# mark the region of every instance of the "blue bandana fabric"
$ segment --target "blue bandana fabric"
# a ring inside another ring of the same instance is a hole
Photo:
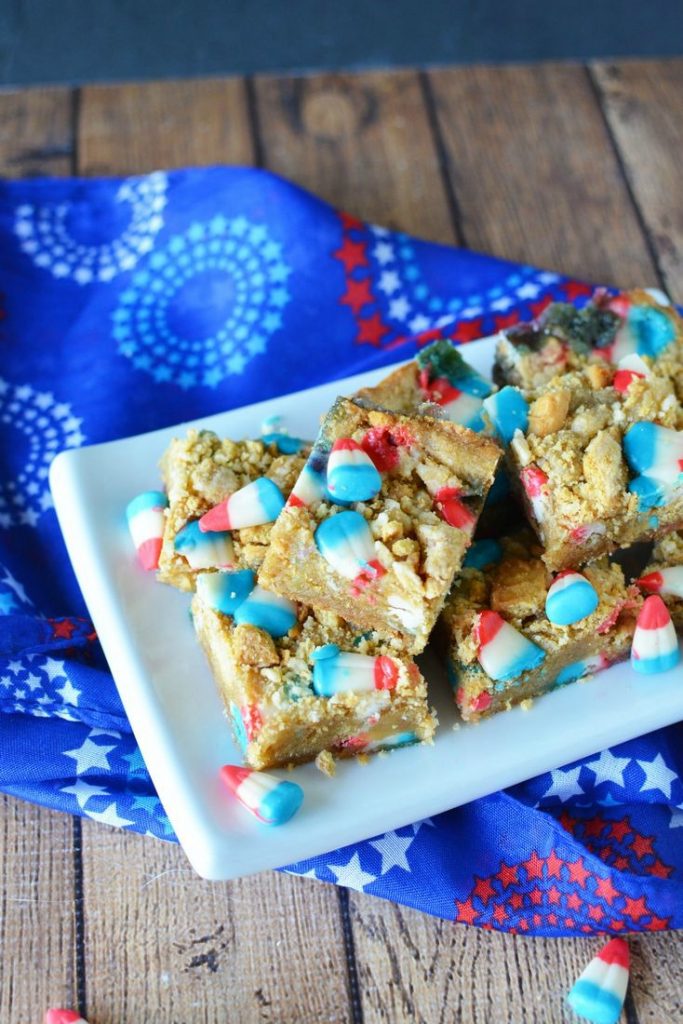
[[[233,167],[154,174],[121,180],[38,180],[0,185],[0,789],[28,801],[172,841],[173,829],[154,791],[68,562],[47,487],[48,465],[58,451],[170,425],[393,362],[440,336],[463,343],[537,314],[550,301],[584,299],[592,288],[549,272],[419,240],[354,219],[267,172]],[[285,869],[381,896],[444,918],[526,934],[560,935],[683,927],[683,727],[678,724],[455,810]]]

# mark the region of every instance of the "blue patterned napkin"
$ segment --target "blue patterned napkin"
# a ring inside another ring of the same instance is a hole
[[[214,168],[115,180],[38,180],[0,184],[0,786],[6,793],[120,827],[172,840],[174,834],[148,776],[68,563],[47,484],[48,466],[58,451],[188,420],[386,364],[439,336],[465,342],[536,314],[550,301],[590,295],[589,286],[525,266],[424,242],[354,219],[271,174],[257,170]],[[285,869],[362,890],[441,916],[490,928],[549,935],[683,927],[683,730],[676,725],[445,814]]]

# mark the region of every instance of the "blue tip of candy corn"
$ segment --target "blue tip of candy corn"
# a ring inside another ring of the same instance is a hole
[[[546,599],[546,614],[549,621],[556,625],[565,626],[573,624],[592,614],[598,606],[599,598],[595,589],[589,581],[584,578],[574,578],[571,584],[562,589],[562,579],[556,581],[559,586],[552,585]]]
[[[126,515],[129,522],[136,514],[151,508],[164,508],[168,506],[168,499],[165,493],[158,491],[147,491],[138,495],[130,501],[126,508]]]
[[[504,444],[509,444],[518,428],[525,433],[528,425],[529,406],[521,392],[516,387],[506,386],[496,393],[484,399],[483,406],[495,431]]]
[[[567,998],[568,1003],[577,1014],[586,1018],[594,1024],[617,1024],[624,1003],[613,994],[590,981],[579,979],[570,992]]]
[[[279,452],[283,454],[296,454],[301,450],[305,443],[302,439],[278,432],[264,434],[261,439],[266,444],[275,444]]]
[[[247,569],[234,572],[207,573],[200,575],[197,581],[197,590],[202,600],[215,610],[227,615],[234,615],[237,609],[245,602],[255,585],[255,575],[253,571]]]
[[[259,807],[258,815],[266,824],[277,825],[283,824],[291,819],[301,807],[304,797],[303,789],[296,783],[289,781],[282,781],[269,793],[265,796]]]
[[[297,622],[296,607],[291,601],[273,594],[257,585],[246,599],[237,608],[234,612],[234,622],[239,625],[250,625],[263,630],[274,638],[284,637]]]
[[[341,465],[328,472],[327,481],[327,488],[334,501],[353,502],[368,501],[375,497],[380,490],[382,482],[380,474],[374,465],[369,463],[364,465]]]
[[[638,354],[645,355],[655,358],[675,339],[676,333],[675,328],[671,320],[664,312],[649,306],[635,306],[629,311],[628,326],[636,338],[636,350]]]
[[[628,491],[637,495],[639,509],[648,509],[663,506],[666,502],[666,496],[663,488],[660,482],[643,474],[632,479],[628,484]]]
[[[623,448],[626,459],[631,469],[638,473],[644,473],[656,462],[656,449],[658,433],[660,428],[654,423],[642,421],[632,425],[626,432],[623,439]]]
[[[676,648],[666,653],[651,657],[632,658],[631,663],[632,669],[640,674],[656,674],[668,671],[673,668],[678,664],[680,657],[679,650],[677,646]]]

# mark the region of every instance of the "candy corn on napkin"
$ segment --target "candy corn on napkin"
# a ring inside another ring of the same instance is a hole
[[[152,786],[66,557],[48,486],[48,467],[56,452],[172,424],[387,364],[440,336],[463,343],[537,314],[550,300],[581,300],[592,288],[558,275],[462,250],[426,243],[337,211],[282,179],[260,170],[212,168],[113,180],[38,180],[0,184],[0,789],[21,798],[118,827],[173,840],[172,828]],[[377,895],[458,922],[529,934],[555,935],[683,928],[683,726],[678,725],[619,746],[464,807],[285,869]]]

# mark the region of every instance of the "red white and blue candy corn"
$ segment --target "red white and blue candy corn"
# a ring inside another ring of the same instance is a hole
[[[282,780],[270,774],[240,766],[224,765],[220,770],[221,777],[240,803],[263,823],[270,825],[280,825],[290,820],[303,804],[304,792],[298,784],[287,780]]]
[[[577,622],[592,614],[597,608],[599,601],[598,594],[590,582],[581,574],[571,570],[565,570],[557,575],[550,586],[546,598],[545,609],[548,620],[555,625],[567,626]]]
[[[296,605],[288,599],[272,593],[257,584],[243,602],[239,604],[233,614],[234,622],[239,625],[250,625],[263,630],[268,633],[274,638],[285,636],[296,623],[297,619]]]
[[[140,494],[129,503],[126,509],[126,514],[129,530],[137,551],[139,562],[147,570],[154,570],[158,567],[164,529],[164,510],[168,505],[167,495],[159,491],[148,491]]]
[[[354,510],[345,510],[324,520],[315,531],[315,543],[320,553],[338,574],[361,585],[378,578],[385,573],[385,569],[375,557],[375,550],[371,532],[367,522],[361,514]]]
[[[425,400],[439,405],[446,418],[475,430],[481,430],[484,426],[481,413],[483,399],[491,393],[492,385],[467,363],[450,341],[439,340],[421,351],[415,359],[420,369],[419,385]]]
[[[368,501],[375,497],[381,489],[382,479],[372,460],[357,442],[349,438],[343,438],[335,441],[329,455],[327,467],[327,488],[333,500],[340,499],[345,502],[355,502]]]
[[[51,1008],[46,1011],[44,1019],[44,1024],[87,1024],[84,1018],[81,1017],[79,1013],[71,1009],[55,1008]]]
[[[624,357],[619,361],[617,370],[612,382],[617,391],[624,393],[627,392],[632,383],[636,380],[645,378],[651,376],[651,372],[646,364],[638,354],[634,353]]]
[[[237,530],[265,524],[274,521],[285,504],[284,498],[278,486],[267,477],[260,477],[232,494],[225,500],[206,513],[199,521],[201,531],[214,531]]]
[[[512,386],[506,386],[483,400],[483,407],[496,434],[505,445],[510,443],[517,429],[525,433],[528,426],[529,405],[520,390]]]
[[[213,568],[232,568],[235,563],[235,555],[231,535],[228,531],[219,531],[206,533],[201,530],[198,520],[187,523],[176,535],[174,542],[174,549],[186,559],[191,568],[195,570]]]
[[[624,356],[634,353],[655,358],[676,338],[676,329],[673,321],[663,308],[633,303],[628,295],[618,295],[608,303],[608,309],[624,319],[612,342],[602,350],[607,358],[614,363],[618,363]],[[660,305],[663,305],[657,296],[653,295]]]
[[[574,1012],[595,1024],[617,1024],[625,999],[629,978],[630,955],[627,943],[622,938],[614,938],[608,942],[582,973],[570,991],[567,1000]]]
[[[646,508],[660,506],[666,502],[668,490],[683,483],[683,431],[676,431],[651,422],[641,421],[630,427],[624,436],[623,447],[625,457],[632,471],[638,475],[629,483],[629,491],[637,494],[640,504]]]
[[[513,679],[525,672],[537,667],[545,660],[546,652],[532,642],[503,619],[496,611],[484,610],[477,615],[474,628],[474,638],[477,645],[477,656],[481,666],[489,677],[495,681],[504,681]]]
[[[657,570],[642,577],[636,581],[640,588],[650,593],[683,598],[683,565]]]
[[[587,675],[606,669],[611,663],[609,659],[603,654],[599,654],[594,656],[575,662],[567,666],[560,671],[555,679],[555,685],[560,686],[575,681]]]
[[[303,468],[287,500],[287,505],[291,507],[306,507],[326,499],[327,493],[325,474],[327,463],[327,453],[318,448],[314,448]]]
[[[397,663],[392,659],[386,656],[373,657],[351,652],[341,652],[336,644],[328,644],[315,650],[312,655],[313,664],[313,689],[318,696],[331,697],[338,693],[351,692],[368,692],[374,690],[392,690],[397,685],[399,670]]]
[[[634,670],[643,674],[652,674],[666,671],[674,667],[678,662],[680,657],[677,636],[667,607],[657,594],[647,597],[637,619],[631,650],[631,665]]]
[[[296,605],[287,599],[274,594],[255,584],[255,574],[250,570],[243,570],[236,572],[221,572],[201,575],[197,582],[197,592],[201,600],[217,611],[232,617],[237,625],[251,625],[268,633],[274,638],[281,638],[294,626],[297,620]]]
[[[547,475],[537,464],[533,463],[520,470],[520,480],[528,499],[534,519],[540,524],[544,521],[546,514],[546,507],[548,480]]]

